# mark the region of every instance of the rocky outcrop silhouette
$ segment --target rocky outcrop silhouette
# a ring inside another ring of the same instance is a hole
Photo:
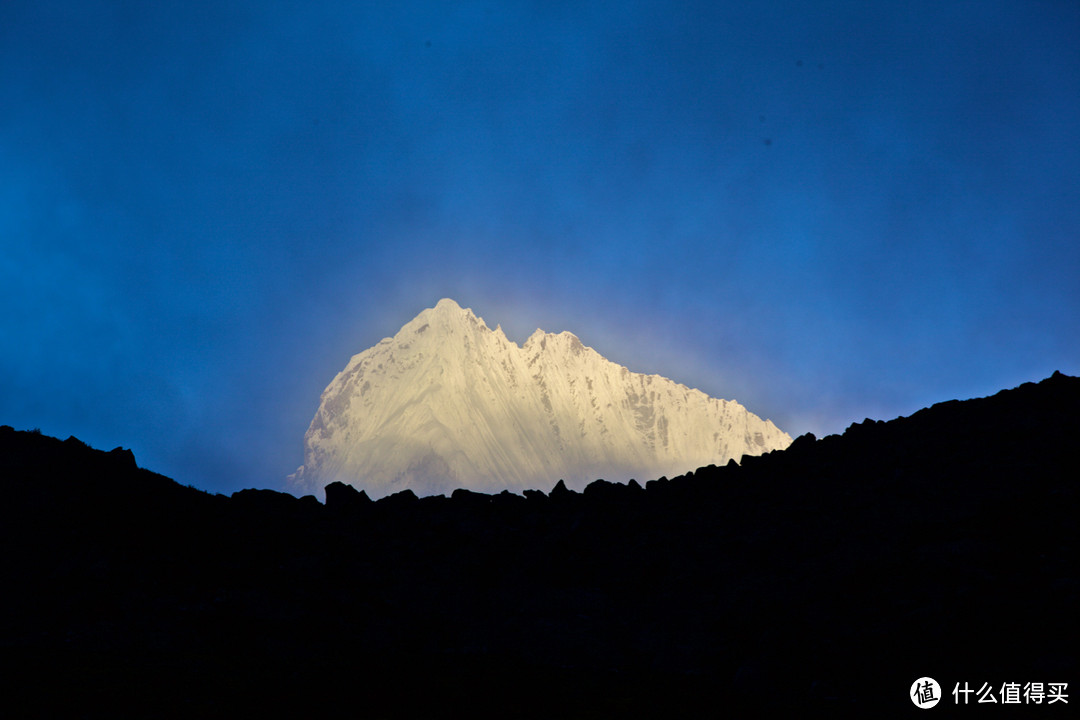
[[[215,497],[139,468],[127,452],[102,453],[80,444],[0,427],[0,537],[3,541],[0,629],[6,677],[17,691],[5,697],[5,707],[20,715],[244,716],[263,711],[368,717],[596,717],[767,716],[889,717],[917,713],[906,694],[916,677],[935,677],[946,695],[936,712],[955,713],[953,683],[1068,682],[1075,691],[1080,595],[1077,555],[1077,438],[1080,379],[1057,374],[987,398],[941,403],[902,419],[856,423],[839,436],[797,438],[788,449],[639,485],[596,481],[579,494],[559,483],[552,491],[489,495],[467,491],[419,499],[410,490],[373,501],[347,485],[328,485],[325,503],[260,489]],[[1024,707],[1023,716],[1062,716],[1060,704]],[[51,692],[33,692],[45,678]]]

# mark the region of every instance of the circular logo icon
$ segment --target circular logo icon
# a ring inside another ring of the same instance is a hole
[[[922,677],[915,681],[911,687],[909,697],[916,706],[922,709],[928,709],[937,705],[941,698],[941,689],[939,684],[933,678],[927,677]]]

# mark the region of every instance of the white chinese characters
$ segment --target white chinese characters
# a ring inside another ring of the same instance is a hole
[[[974,690],[966,680],[962,684],[958,681],[952,691],[955,703],[967,705],[971,702],[971,696],[976,695],[975,703],[1010,704],[1033,704],[1037,705],[1061,703],[1068,704],[1067,682],[1028,682],[1023,684],[1012,682],[1003,683],[996,693],[993,685],[983,682],[978,690]]]

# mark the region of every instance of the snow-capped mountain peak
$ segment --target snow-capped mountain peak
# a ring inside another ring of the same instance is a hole
[[[323,393],[320,406],[305,436],[305,463],[288,480],[296,491],[313,492],[338,479],[377,497],[410,488],[420,495],[446,493],[460,487],[487,492],[533,488],[548,490],[562,478],[573,489],[599,478],[622,481],[679,474],[705,465],[786,447],[792,438],[733,401],[718,400],[657,375],[641,375],[605,359],[570,332],[548,333],[538,329],[520,346],[449,298],[415,316],[395,335],[354,356]]]

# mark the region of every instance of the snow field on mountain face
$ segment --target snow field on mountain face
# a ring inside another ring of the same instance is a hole
[[[758,418],[736,402],[716,399],[659,376],[634,373],[602,357],[572,334],[535,332],[521,347],[506,338],[500,327],[493,331],[472,312],[444,299],[409,322],[394,336],[353,357],[322,394],[320,406],[306,434],[304,464],[289,480],[297,491],[314,492],[339,479],[378,497],[409,488],[421,495],[451,492],[456,486],[486,492],[535,488],[547,491],[561,478],[573,489],[599,478],[618,481],[676,475],[706,465],[786,447],[792,439],[769,421]]]

